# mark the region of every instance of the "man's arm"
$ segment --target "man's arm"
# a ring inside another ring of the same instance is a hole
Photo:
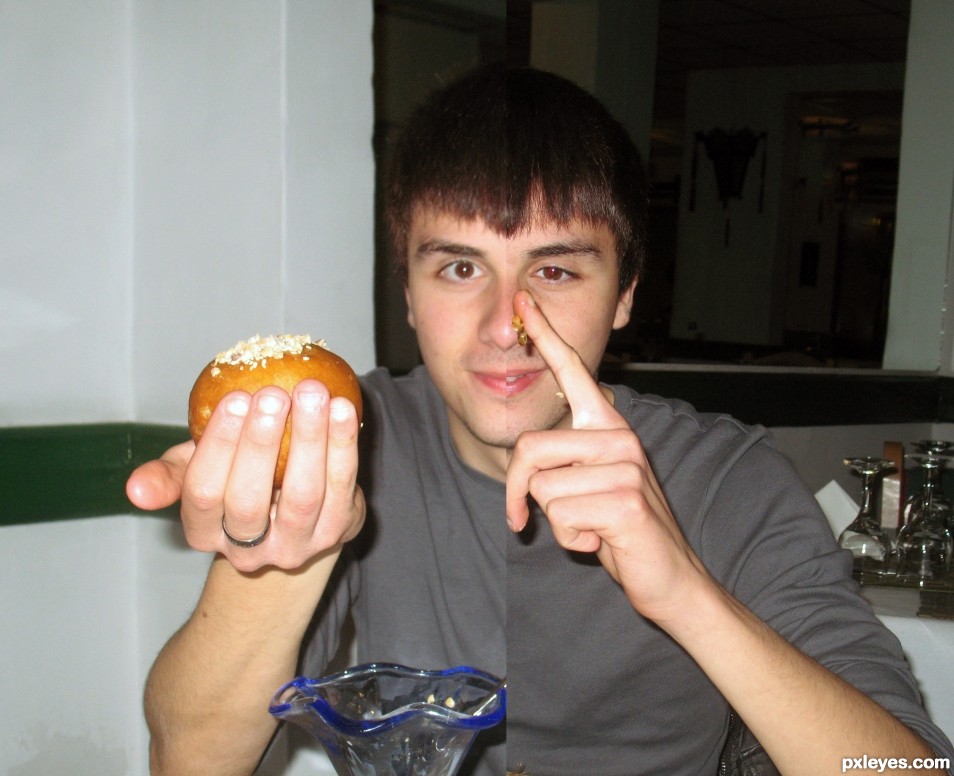
[[[150,510],[181,500],[183,525],[188,542],[196,549],[217,552],[196,610],[160,653],[147,680],[145,706],[151,737],[150,759],[153,774],[249,774],[255,767],[276,727],[266,708],[273,692],[293,676],[302,639],[343,544],[359,532],[365,513],[363,495],[356,485],[358,424],[354,407],[345,399],[330,400],[322,384],[305,380],[290,396],[279,389],[265,388],[253,395],[231,393],[216,409],[198,446],[183,444],[134,471],[126,486],[133,503]],[[271,482],[287,412],[293,412],[291,447],[282,490],[273,494]],[[269,529],[261,545],[237,547],[224,536],[223,524],[233,536],[255,536],[267,522]]]
[[[526,433],[518,439],[507,476],[507,518],[513,530],[521,530],[528,518],[527,496],[532,496],[546,514],[558,542],[567,549],[596,553],[606,570],[622,586],[635,610],[660,626],[687,650],[745,721],[784,774],[816,774],[837,771],[845,757],[917,758],[934,756],[928,744],[873,701],[788,643],[738,602],[713,579],[683,537],[635,434],[613,407],[574,352],[562,341],[524,294],[518,294],[516,308],[531,339],[556,376],[573,414],[573,429]]]
[[[192,616],[162,649],[147,679],[144,710],[151,734],[150,773],[175,775],[248,774],[253,771],[278,725],[266,709],[272,694],[295,674],[300,643],[337,558],[338,550],[329,550],[293,572],[272,568],[247,573],[236,570],[222,555],[214,559],[201,597]]]

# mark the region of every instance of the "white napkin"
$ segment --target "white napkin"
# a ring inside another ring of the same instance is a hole
[[[836,539],[858,514],[860,507],[837,482],[831,481],[816,493],[815,497],[827,518]]]

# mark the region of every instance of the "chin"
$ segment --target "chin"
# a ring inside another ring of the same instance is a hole
[[[561,401],[552,403],[546,406],[537,405],[529,411],[508,411],[506,429],[501,446],[512,449],[520,435],[529,431],[542,431],[554,429],[568,416],[569,410],[566,404]]]

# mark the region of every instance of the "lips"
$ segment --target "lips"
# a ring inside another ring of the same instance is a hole
[[[524,392],[543,374],[544,370],[534,370],[523,372],[516,372],[509,370],[505,373],[483,372],[475,372],[474,376],[479,384],[499,396],[509,398]]]

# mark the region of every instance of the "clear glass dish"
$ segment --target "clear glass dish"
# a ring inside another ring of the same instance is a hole
[[[277,691],[269,707],[270,714],[303,727],[321,743],[339,776],[454,776],[479,731],[496,725],[505,717],[506,691],[499,678],[465,665],[443,670],[422,670],[394,664],[377,663],[358,666],[320,679],[296,678]],[[493,692],[497,698],[477,709]]]

